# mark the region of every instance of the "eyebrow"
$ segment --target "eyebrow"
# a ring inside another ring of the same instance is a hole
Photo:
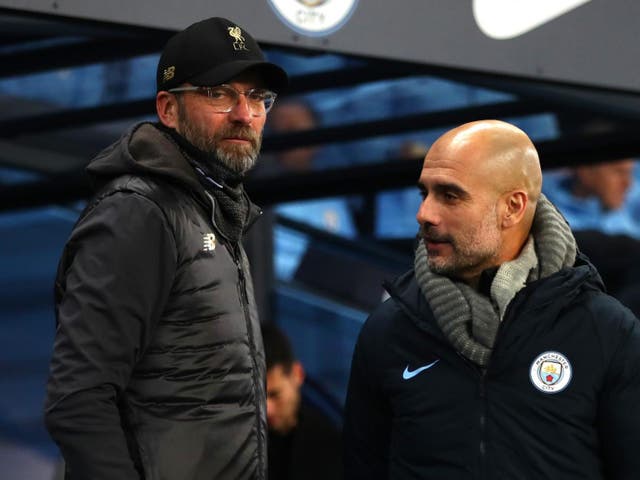
[[[439,183],[433,186],[431,190],[442,193],[446,192],[455,194],[461,198],[469,198],[470,196],[468,192],[464,189],[458,185],[454,183],[444,182],[446,183]],[[422,183],[418,182],[417,184],[418,188],[421,192],[428,192],[429,189],[425,187]]]

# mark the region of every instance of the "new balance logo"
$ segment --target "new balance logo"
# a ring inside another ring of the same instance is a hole
[[[175,74],[175,66],[170,66],[163,71],[163,81],[166,82],[174,78]]]
[[[214,251],[216,246],[216,238],[214,234],[213,233],[209,233],[204,235],[203,236],[203,250],[206,251]]]

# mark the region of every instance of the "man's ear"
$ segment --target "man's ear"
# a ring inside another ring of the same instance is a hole
[[[156,100],[156,108],[158,117],[161,123],[167,127],[176,129],[178,125],[178,105],[176,96],[166,91],[161,91],[157,93]]]
[[[297,386],[300,387],[304,383],[305,377],[305,373],[304,369],[302,365],[299,361],[295,361],[292,366],[291,374]]]
[[[528,195],[523,191],[513,191],[506,194],[505,201],[505,211],[502,220],[502,224],[503,228],[510,228],[520,223],[524,216],[528,202]]]

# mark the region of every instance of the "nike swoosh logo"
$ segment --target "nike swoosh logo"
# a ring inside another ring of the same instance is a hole
[[[481,31],[490,38],[501,40],[510,39],[524,34],[591,1],[589,0],[473,0],[473,14],[476,22]]]
[[[407,380],[412,378],[419,374],[420,373],[432,367],[439,362],[440,359],[438,359],[433,362],[429,364],[416,369],[412,371],[409,370],[409,366],[406,367],[403,373],[403,379]]]

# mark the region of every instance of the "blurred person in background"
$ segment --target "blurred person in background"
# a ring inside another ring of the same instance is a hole
[[[284,332],[272,324],[263,324],[262,331],[266,356],[267,372],[267,417],[269,428],[268,456],[269,464],[269,478],[277,480],[338,480],[342,478],[341,451],[342,447],[341,434],[330,418],[303,398],[302,387],[305,381],[305,372],[303,366],[295,357],[289,341]]]
[[[637,167],[634,159],[622,159],[578,166],[573,168],[545,175],[543,190],[547,196],[559,209],[568,221],[581,251],[586,254],[597,268],[606,286],[608,292],[620,300],[637,314],[640,312],[637,298],[640,297],[640,211],[634,212],[635,205],[633,192],[637,190],[634,173]]]
[[[319,121],[317,114],[310,104],[301,97],[290,97],[278,102],[270,113],[266,128],[272,133],[277,134],[294,133],[308,131],[318,127]],[[319,149],[315,146],[301,146],[299,147],[289,148],[264,156],[264,161],[257,170],[258,174],[262,170],[269,173],[288,171],[299,172],[310,172],[314,166],[314,161]]]
[[[325,197],[308,200],[293,201],[279,204],[265,212],[266,222],[262,222],[260,228],[265,230],[270,225],[274,228],[275,266],[275,273],[278,280],[290,281],[294,279],[297,270],[309,246],[308,238],[289,229],[276,225],[274,213],[335,235],[347,238],[356,238],[357,230],[348,199],[341,197]],[[291,180],[290,174],[301,178],[296,182],[303,182],[306,175],[311,175],[318,167],[317,158],[323,151],[313,146],[301,146],[289,149],[285,149],[265,155],[265,162],[254,174],[259,175],[285,175]],[[273,134],[283,134],[309,131],[319,127],[319,118],[312,106],[302,97],[290,97],[275,106],[270,113],[266,128]]]
[[[574,231],[589,230],[597,230],[609,234],[623,234],[640,239],[640,218],[635,218],[627,202],[627,197],[633,187],[635,163],[634,159],[626,158],[591,164],[580,165],[565,171],[545,175],[543,190],[545,194],[560,210]]]

